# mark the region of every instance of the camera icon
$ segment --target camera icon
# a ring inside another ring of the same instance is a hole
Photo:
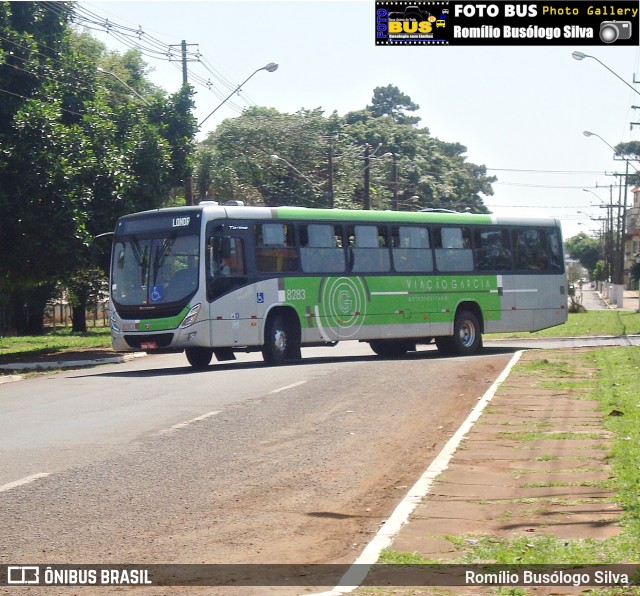
[[[630,21],[603,21],[600,26],[600,39],[605,43],[613,43],[619,39],[624,40],[631,38],[632,30]]]

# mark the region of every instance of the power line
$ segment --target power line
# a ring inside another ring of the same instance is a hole
[[[585,188],[590,189],[602,188],[599,186],[592,186],[584,185],[576,186],[568,185],[562,186],[534,184],[521,183],[517,183],[503,182],[496,181],[491,184],[495,184],[505,186],[510,186],[530,188],[558,189],[580,189]]]
[[[182,53],[175,48],[175,44],[167,44],[149,34],[140,26],[136,28],[125,26],[95,13],[80,2],[73,6],[72,21],[89,29],[106,33],[125,46],[138,51],[145,57],[172,63],[179,69],[177,62],[182,61]],[[217,83],[200,75],[192,68],[189,73],[189,78],[194,84],[199,85],[214,94],[220,100],[226,95],[218,86],[230,91],[236,89],[237,85],[222,74],[200,51],[194,52],[187,50],[185,54],[186,59],[203,68]],[[226,106],[239,113],[244,109],[233,102],[227,102]],[[256,105],[242,92],[238,94],[248,103]]]
[[[58,99],[49,97],[45,97],[49,104],[55,105],[56,108],[64,112],[72,114],[76,116],[83,117],[83,114],[64,108],[60,106],[55,103],[61,101]],[[0,92],[1,92],[27,100],[42,101],[42,98],[38,97],[27,97],[23,95],[19,94],[0,88]]]
[[[484,204],[488,207],[499,208],[521,208],[544,209],[587,209],[593,207],[590,205],[586,206],[582,205],[567,206],[551,205],[506,205],[488,204]]]
[[[598,171],[591,171],[569,170],[556,170],[534,169],[526,169],[504,168],[490,168],[486,167],[487,171],[494,171],[517,172],[527,173],[560,174],[587,174],[606,175],[606,172]]]

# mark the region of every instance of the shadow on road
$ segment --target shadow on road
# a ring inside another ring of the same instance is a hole
[[[431,360],[447,358],[470,358],[491,355],[511,354],[521,349],[531,349],[510,346],[506,347],[492,347],[484,347],[481,352],[475,356],[446,356],[439,353],[437,349],[427,349],[409,353],[401,357],[381,357],[373,354],[369,355],[347,356],[325,356],[305,357],[284,366],[306,366],[323,364],[354,363],[374,363],[382,361],[402,361]],[[96,372],[82,375],[78,375],[72,378],[153,378],[167,376],[194,375],[258,369],[269,367],[263,361],[254,362],[214,362],[204,369],[195,369],[188,365],[181,367],[150,368],[144,370],[126,371]]]

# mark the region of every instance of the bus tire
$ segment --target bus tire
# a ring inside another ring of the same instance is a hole
[[[369,344],[374,353],[382,357],[402,357],[409,351],[415,348],[415,344],[404,340],[371,340]]]
[[[204,369],[210,364],[213,354],[213,349],[207,348],[186,348],[185,353],[188,361],[194,369]]]
[[[471,310],[460,310],[456,315],[454,323],[454,331],[453,340],[456,353],[460,355],[471,355],[477,353],[482,347],[481,327],[477,316]]]
[[[298,359],[301,357],[299,333],[296,333],[294,326],[286,317],[278,314],[269,317],[265,330],[265,339],[262,351],[264,361],[270,365],[281,365],[290,360]]]

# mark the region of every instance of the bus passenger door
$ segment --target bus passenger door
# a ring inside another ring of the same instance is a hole
[[[248,345],[255,345],[258,331],[251,307],[255,310],[255,299],[251,302],[248,284],[247,263],[246,259],[247,241],[245,230],[226,230],[227,226],[218,226],[214,234],[208,239],[207,274],[207,296],[210,306],[210,311],[212,346],[232,347],[242,347]]]

